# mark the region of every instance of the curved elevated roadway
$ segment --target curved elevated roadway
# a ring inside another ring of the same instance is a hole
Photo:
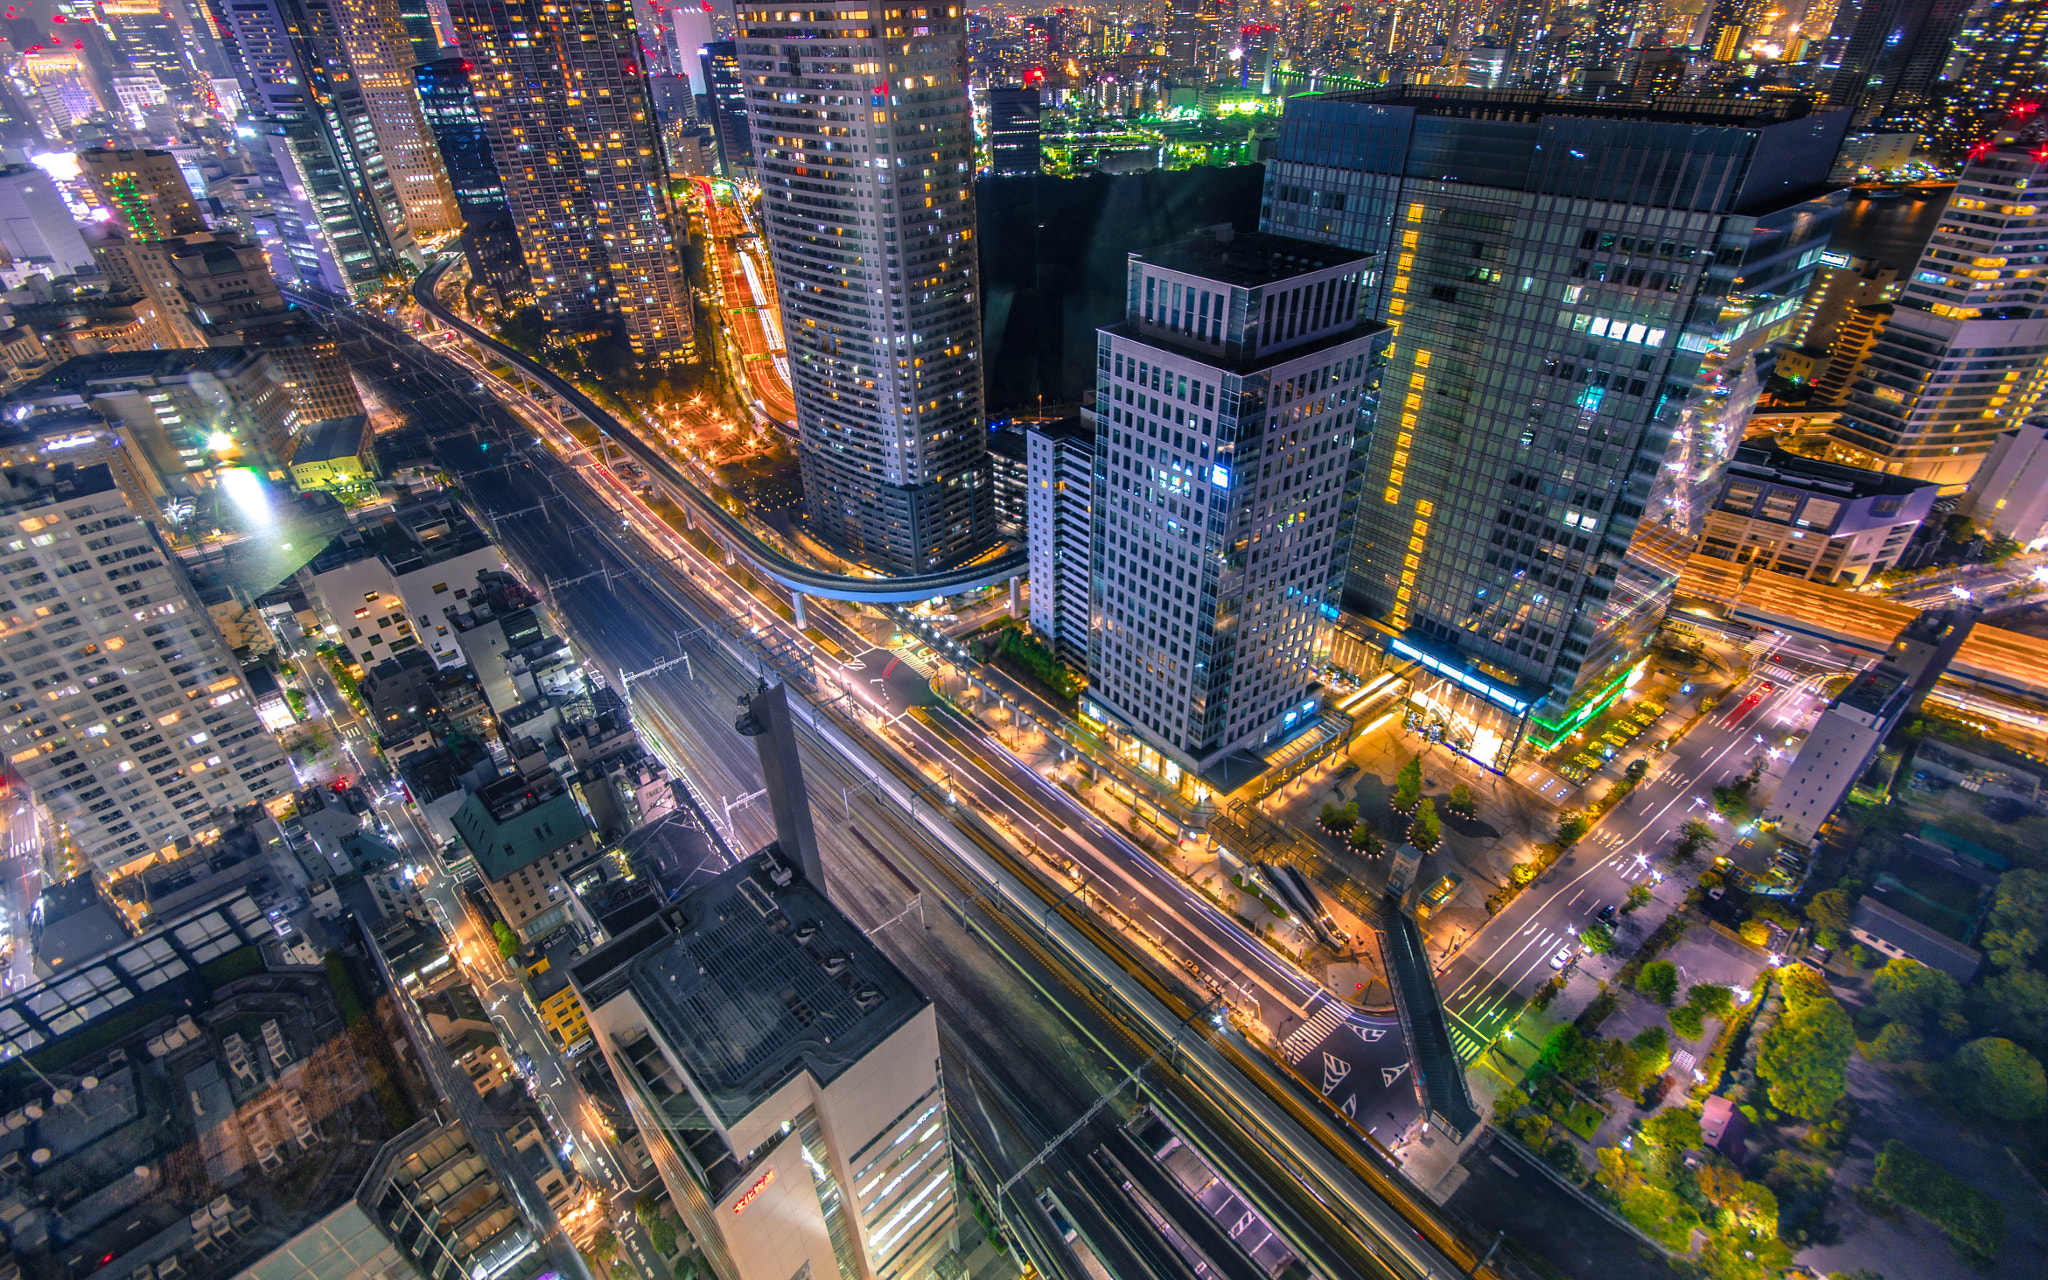
[[[933,573],[894,577],[872,577],[837,574],[801,564],[761,538],[682,474],[664,453],[653,448],[573,384],[457,316],[435,293],[441,276],[461,255],[447,256],[419,276],[412,296],[430,315],[544,385],[634,456],[691,515],[693,523],[730,553],[773,582],[791,591],[800,612],[804,595],[828,599],[872,603],[899,603],[926,600],[1007,582],[1025,574],[1029,555],[1023,550]]]

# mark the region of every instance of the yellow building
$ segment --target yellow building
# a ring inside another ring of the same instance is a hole
[[[374,437],[363,414],[316,423],[292,455],[290,465],[294,488],[302,492],[314,489],[346,489],[372,485],[376,476],[374,461]]]
[[[573,957],[564,945],[548,953],[530,950],[522,955],[528,991],[543,1023],[561,1047],[567,1048],[590,1036],[591,1032],[584,1008],[568,979],[568,966]]]

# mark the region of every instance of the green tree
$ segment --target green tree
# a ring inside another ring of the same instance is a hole
[[[2028,868],[2004,873],[2000,878],[1982,937],[1983,951],[1994,966],[2007,969],[2020,968],[2039,950],[2048,933],[2048,874]]]
[[[1921,1033],[1907,1022],[1889,1022],[1881,1031],[1872,1046],[1872,1052],[1881,1060],[1892,1062],[1903,1062],[1913,1059],[1920,1051],[1923,1041]]]
[[[1781,970],[1778,979],[1780,988],[1788,1007],[1796,1008],[1818,1001],[1832,1001],[1832,994],[1824,976],[1812,969],[1803,965],[1797,965]]]
[[[1806,917],[1818,928],[1841,933],[1849,929],[1857,898],[1848,890],[1839,886],[1817,893],[1805,908]]]
[[[1687,1005],[1672,1009],[1666,1017],[1673,1031],[1681,1038],[1689,1041],[1698,1039],[1704,1031],[1704,1020],[1699,1010],[1693,1006]]]
[[[1469,817],[1477,810],[1470,787],[1461,782],[1453,786],[1447,807],[1453,812]]]
[[[1669,1006],[1674,999],[1679,981],[1679,976],[1674,962],[1659,959],[1651,961],[1643,966],[1636,979],[1637,990],[1661,1005]]]
[[[1958,1051],[1951,1067],[1959,1096],[1990,1116],[2007,1121],[2030,1121],[2048,1109],[2048,1082],[2040,1062],[2019,1045],[2003,1038],[1982,1038],[1965,1043]]]
[[[1326,802],[1322,807],[1319,817],[1320,824],[1325,828],[1333,830],[1337,829],[1339,808],[1334,803]]]
[[[1395,808],[1404,812],[1411,810],[1419,799],[1423,781],[1422,768],[1419,755],[1410,757],[1397,774],[1393,802]]]
[[[1565,811],[1559,816],[1556,839],[1559,845],[1567,847],[1575,843],[1586,834],[1591,824],[1584,812],[1575,809]]]
[[[1967,1028],[1962,1012],[1962,990],[1951,976],[1910,959],[1893,958],[1872,977],[1872,988],[1876,1008],[1889,1020],[1906,1023],[1922,1035],[1938,1029],[1944,1035],[1962,1035]]]
[[[1669,1067],[1671,1059],[1668,1033],[1664,1027],[1653,1025],[1638,1032],[1629,1042],[1631,1049],[1642,1059],[1647,1075],[1652,1076],[1660,1074]]]
[[[1565,1023],[1553,1029],[1546,1038],[1531,1069],[1531,1074],[1554,1075],[1564,1080],[1574,1082],[1585,1080],[1594,1074],[1596,1065],[1592,1048],[1575,1024]]]
[[[1750,806],[1747,788],[1732,786],[1716,786],[1712,792],[1713,808],[1732,822],[1740,822],[1749,816]]]
[[[664,1217],[656,1217],[645,1224],[650,1241],[658,1254],[664,1258],[674,1253],[678,1243],[678,1234],[675,1225]]]
[[[1728,986],[1714,984],[1695,984],[1688,989],[1688,1004],[1697,1010],[1704,1017],[1723,1017],[1733,1008],[1733,992]]]
[[[1359,822],[1350,829],[1347,840],[1348,845],[1352,850],[1372,856],[1376,855],[1384,849],[1384,842],[1370,824]]]
[[[1650,888],[1645,885],[1638,884],[1632,886],[1629,890],[1625,900],[1620,909],[1624,913],[1629,913],[1639,909],[1651,901],[1652,894]]]
[[[509,958],[516,954],[519,948],[519,939],[503,920],[493,921],[492,930],[499,951],[502,957]]]
[[[1435,848],[1440,841],[1442,832],[1441,821],[1431,800],[1425,798],[1417,802],[1409,840],[1419,850],[1427,852]]]
[[[2017,969],[2010,972],[1994,975],[1972,986],[1969,993],[1973,1023],[1980,1032],[1999,1034],[2037,1047],[2048,1047],[2048,976],[2032,969]]]
[[[1845,1011],[1833,999],[1815,999],[1791,1006],[1763,1036],[1757,1071],[1767,1083],[1770,1102],[1781,1110],[1809,1120],[1819,1120],[1830,1114],[1846,1093],[1845,1068],[1855,1032]]]
[[[1678,841],[1672,853],[1679,861],[1689,861],[1702,849],[1712,843],[1717,835],[1712,825],[1704,820],[1695,818],[1688,821],[1681,826]]]
[[[1594,955],[1603,955],[1610,952],[1614,945],[1614,937],[1610,928],[1603,923],[1597,922],[1586,927],[1581,936],[1581,940],[1587,952]]]

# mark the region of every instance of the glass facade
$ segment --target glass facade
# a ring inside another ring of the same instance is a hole
[[[1840,204],[1824,188],[1844,116],[1748,103],[1608,106],[1515,93],[1411,89],[1290,101],[1276,161],[1269,166],[1262,223],[1268,230],[1372,252],[1382,265],[1368,288],[1368,306],[1397,331],[1375,427],[1361,445],[1361,496],[1352,536],[1345,601],[1417,647],[1471,667],[1536,702],[1539,725],[1605,689],[1640,656],[1699,531],[1704,506],[1754,404],[1767,342],[1790,326]]]

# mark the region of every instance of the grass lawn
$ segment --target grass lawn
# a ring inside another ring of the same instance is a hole
[[[1563,1118],[1564,1124],[1575,1134],[1590,1143],[1607,1114],[1589,1103],[1580,1102],[1574,1104]]]

